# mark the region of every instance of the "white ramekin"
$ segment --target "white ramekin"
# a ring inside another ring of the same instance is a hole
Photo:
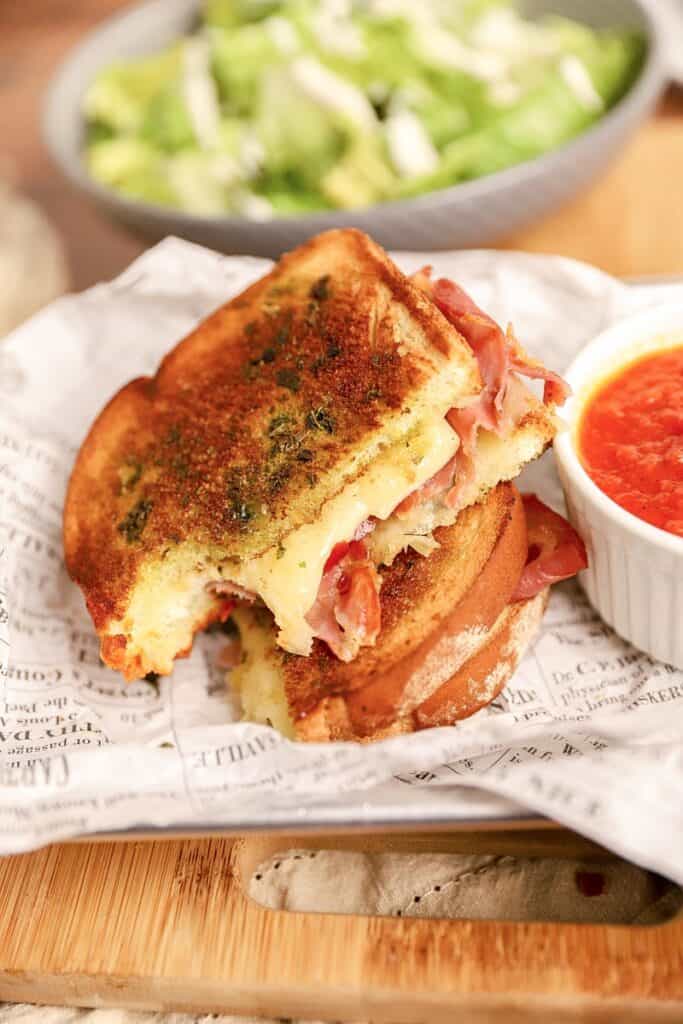
[[[621,367],[647,352],[683,345],[683,302],[649,309],[614,325],[587,345],[573,363],[565,376],[574,392],[562,413],[569,427],[555,440],[555,451],[570,520],[586,542],[590,567],[580,575],[580,580],[589,600],[603,618],[619,635],[655,658],[683,669],[683,539],[644,522],[620,507],[601,491],[584,470],[577,453],[577,432],[582,410],[598,385]]]

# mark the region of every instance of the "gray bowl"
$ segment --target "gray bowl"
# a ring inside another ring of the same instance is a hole
[[[365,209],[326,212],[259,223],[235,216],[200,216],[125,198],[97,183],[89,175],[81,157],[84,138],[82,99],[90,82],[100,69],[116,60],[155,52],[189,29],[197,19],[198,0],[149,0],[103,23],[78,45],[58,70],[47,92],[43,120],[44,139],[55,161],[71,181],[92,197],[104,211],[153,242],[171,233],[224,252],[275,256],[325,229],[351,225],[363,229],[389,249],[437,250],[485,245],[544,214],[576,192],[601,169],[654,106],[666,78],[662,39],[650,0],[529,0],[520,5],[531,17],[551,12],[565,15],[597,27],[635,27],[647,34],[648,51],[641,73],[624,98],[595,125],[568,144],[545,155],[497,173],[408,200],[386,203]]]

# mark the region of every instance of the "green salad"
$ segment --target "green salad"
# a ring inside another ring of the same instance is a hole
[[[418,195],[498,171],[562,145],[602,116],[626,91],[639,70],[646,44],[640,34],[620,30],[598,31],[554,15],[537,22],[524,19],[509,0],[205,0],[198,29],[159,54],[110,66],[95,78],[83,101],[87,130],[85,160],[93,178],[124,195],[202,215],[235,214],[258,220],[323,210],[355,208]]]

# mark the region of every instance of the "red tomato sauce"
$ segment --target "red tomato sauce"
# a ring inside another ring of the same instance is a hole
[[[598,389],[589,401],[579,424],[579,454],[584,467],[597,486],[618,504],[642,520],[669,532],[683,536],[683,346],[648,354],[622,369]]]

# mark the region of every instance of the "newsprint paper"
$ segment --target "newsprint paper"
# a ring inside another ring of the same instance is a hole
[[[622,642],[594,615],[576,583],[555,588],[541,635],[503,694],[491,707],[459,725],[367,745],[307,745],[288,742],[268,728],[243,723],[216,659],[224,636],[204,635],[170,677],[128,685],[100,663],[95,635],[80,593],[64,571],[61,543],[61,508],[74,455],[96,413],[116,390],[134,376],[153,373],[162,355],[203,316],[267,270],[267,261],[222,256],[171,238],[143,255],[115,281],[55,302],[0,343],[0,674],[0,854],[92,832],[155,827],[291,827],[474,821],[535,813],[550,816],[640,864],[683,883],[683,673],[654,662]],[[587,266],[558,258],[478,251],[450,254],[400,254],[397,261],[407,272],[431,262],[436,274],[454,277],[503,323],[513,321],[525,346],[552,368],[565,369],[578,349],[603,328],[637,308],[683,297],[683,288],[673,285],[629,287]],[[560,509],[562,500],[550,453],[527,474],[523,484]]]

